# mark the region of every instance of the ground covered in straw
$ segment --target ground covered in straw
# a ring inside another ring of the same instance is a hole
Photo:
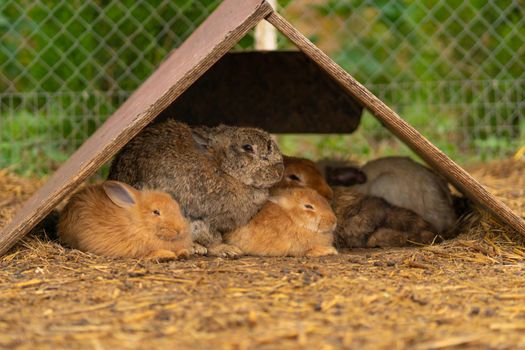
[[[449,349],[514,349],[525,348],[525,250],[522,239],[496,224],[487,215],[473,214],[462,223],[462,234],[456,239],[436,246],[385,250],[361,250],[325,258],[243,258],[236,260],[201,258],[160,263],[135,260],[113,260],[66,249],[55,243],[30,237],[0,260],[0,348],[35,349],[189,348],[246,349],[276,349],[299,348],[326,349],[344,348],[361,349]],[[475,168],[474,175],[521,215],[525,215],[525,161],[508,160]],[[4,225],[23,200],[33,192],[40,183],[21,179],[0,171],[0,226]]]

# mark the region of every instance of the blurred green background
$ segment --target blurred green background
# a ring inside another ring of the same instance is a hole
[[[463,163],[507,157],[525,143],[525,1],[384,0],[380,1],[336,0],[279,1],[279,11],[340,64],[449,155]],[[56,169],[151,73],[171,50],[177,47],[221,1],[103,0],[2,0],[0,4],[0,168],[9,167],[20,174],[42,176]],[[372,117],[366,113],[359,130],[351,135],[300,135],[278,136],[283,152],[314,158],[338,157],[362,160],[381,155],[411,154]],[[253,49],[253,36],[247,36],[236,49]],[[280,36],[279,48],[291,48],[290,43]]]

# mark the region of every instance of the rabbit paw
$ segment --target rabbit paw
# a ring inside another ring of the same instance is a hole
[[[180,258],[184,259],[189,257],[190,256],[192,252],[191,248],[189,249],[182,249],[175,252],[176,256],[180,259]]]
[[[328,255],[337,255],[338,253],[336,249],[334,247],[330,246],[319,246],[313,248],[306,253],[306,256],[311,257],[318,257]]]
[[[201,255],[205,255],[208,253],[208,249],[205,247],[197,243],[193,243],[193,244],[190,250],[191,254]]]
[[[373,232],[368,239],[366,246],[371,248],[378,247],[399,247],[407,245],[407,234],[404,232],[396,230],[384,228],[380,228]]]
[[[146,258],[148,259],[155,260],[159,262],[164,261],[174,260],[178,258],[178,254],[174,253],[173,251],[167,250],[155,250],[150,253]]]
[[[224,257],[229,258],[236,258],[242,255],[242,251],[237,247],[232,245],[224,244],[219,244],[208,248],[208,254],[212,256]]]
[[[436,239],[436,235],[432,232],[425,230],[419,233],[419,243],[426,244],[433,244]]]

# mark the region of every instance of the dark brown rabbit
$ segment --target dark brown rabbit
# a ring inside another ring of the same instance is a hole
[[[418,243],[427,244],[432,243],[436,236],[432,231],[431,225],[410,210],[392,205],[381,198],[362,194],[349,187],[335,187],[332,206],[337,217],[337,227],[334,233],[335,239],[335,245],[338,249],[342,248],[363,247],[381,247],[404,246],[410,243]]]
[[[192,229],[195,241],[207,247],[211,255],[238,255],[238,249],[222,244],[221,234],[235,229],[246,224],[250,218],[254,216],[268,198],[268,189],[281,179],[283,172],[282,156],[277,145],[271,138],[269,134],[259,129],[221,125],[213,128],[203,127],[191,128],[174,120],[168,120],[161,123],[150,125],[124,147],[114,160],[110,170],[109,179],[126,182],[138,188],[151,188],[168,192],[179,202],[185,214],[192,222]]]

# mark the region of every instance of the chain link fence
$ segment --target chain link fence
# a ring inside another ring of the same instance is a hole
[[[525,0],[482,1],[424,0],[384,0],[376,1],[354,0],[279,0],[278,10],[328,54],[440,147],[454,156],[486,158],[507,156],[524,144],[525,136]],[[0,168],[7,167],[26,174],[44,174],[56,168],[145,80],[171,50],[179,45],[219,4],[220,0],[1,0],[0,5]],[[371,118],[365,117],[359,134],[363,134],[368,147],[392,137]],[[254,48],[253,36],[249,34],[236,48]],[[291,48],[290,42],[279,36],[278,48]],[[354,142],[345,138],[338,147],[343,148]]]

